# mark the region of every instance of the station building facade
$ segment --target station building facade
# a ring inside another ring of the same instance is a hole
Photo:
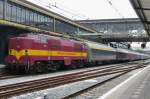
[[[99,32],[111,35],[118,33],[123,34],[127,34],[131,36],[134,35],[139,35],[139,37],[141,37],[145,35],[145,33],[146,35],[145,30],[139,18],[128,18],[124,19],[104,19],[88,20],[81,20],[75,21],[85,26],[93,29]],[[112,42],[115,46],[123,48],[128,48],[128,45],[131,43],[129,42]]]
[[[44,31],[42,30],[47,31],[55,33],[74,35],[76,33],[81,32],[79,33],[86,32],[96,32],[96,31],[85,27],[65,17],[50,11],[50,10],[43,8],[26,0],[0,0],[0,41],[0,63],[3,63],[4,59],[8,52],[7,50],[8,42],[9,38],[17,35],[21,33],[31,32]]]
[[[71,20],[63,16],[57,14],[41,7],[37,5],[31,3],[25,0],[0,0],[0,19],[1,19],[17,23],[30,26],[35,27],[42,29],[47,30],[54,32],[63,33],[75,33],[84,31],[85,32],[94,32],[96,31],[87,28],[78,24],[77,24]]]

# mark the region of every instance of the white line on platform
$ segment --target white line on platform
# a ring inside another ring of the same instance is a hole
[[[127,88],[128,90],[128,88],[133,82],[134,80],[135,82],[136,77],[149,68],[150,68],[150,65],[146,67],[138,72],[132,76],[130,77],[126,80],[120,84],[109,91],[105,94],[98,98],[99,99],[117,99],[117,97],[119,97]]]

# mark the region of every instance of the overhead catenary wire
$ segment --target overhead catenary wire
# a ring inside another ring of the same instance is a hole
[[[111,7],[113,8],[116,13],[118,13],[119,16],[124,20],[125,24],[125,30],[127,30],[127,21],[124,16],[114,4],[112,1],[113,0],[106,0]]]
[[[50,0],[46,1],[42,0],[43,1],[37,0],[33,0],[35,1],[41,5],[43,5],[48,8],[49,8],[49,10],[55,11],[55,12],[65,16],[69,18],[74,19],[74,20],[79,18],[80,19],[89,19],[89,17],[85,15],[79,13],[75,13],[73,12],[78,12],[65,6],[59,3],[54,0]]]
[[[52,5],[52,6],[62,11],[72,15],[72,19],[73,17],[77,17],[83,19],[87,19],[90,18],[85,15],[78,13],[72,13],[74,12],[78,12],[65,6],[57,2],[56,1],[54,5]]]
[[[48,10],[55,11],[55,12],[60,14],[64,16],[65,16],[65,14],[59,11],[57,10],[59,9],[55,9],[50,6],[48,6],[52,4],[49,2],[44,2],[44,0],[43,1],[37,0],[33,0],[37,3],[41,5],[39,6],[41,6],[48,9]]]
[[[127,30],[127,21],[124,16],[115,5],[112,1],[113,0],[107,0],[108,4],[114,9],[116,13],[118,13],[119,16],[124,20],[125,24],[125,30]]]
[[[117,14],[118,12],[118,15],[122,17],[124,19],[125,18],[120,12],[116,6],[112,3],[112,0],[107,0],[108,4],[114,9]]]

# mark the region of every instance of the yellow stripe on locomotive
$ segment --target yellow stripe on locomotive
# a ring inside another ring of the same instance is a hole
[[[24,49],[19,51],[12,49],[11,48],[9,52],[11,52],[8,54],[15,56],[17,56],[15,57],[19,60],[21,56],[27,55],[30,56],[65,56],[80,57],[87,57],[87,53],[85,52],[73,52],[59,51],[55,51],[41,50],[32,50],[30,49],[26,50]]]

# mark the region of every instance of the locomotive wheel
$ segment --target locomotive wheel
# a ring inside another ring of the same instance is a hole
[[[49,62],[46,66],[46,72],[51,70],[51,68],[52,68],[50,63]]]
[[[25,73],[29,73],[29,67],[27,66],[25,66]]]
[[[29,73],[30,69],[30,65],[28,60],[26,67],[25,65],[25,73]]]
[[[82,68],[83,66],[83,65],[82,61],[74,61],[71,67],[73,68],[71,69]]]
[[[60,67],[60,65],[56,63],[52,63],[51,68],[52,71],[57,71]]]
[[[33,74],[35,74],[37,72],[36,69],[36,65],[32,65],[31,64],[30,69],[28,73]]]
[[[73,61],[70,67],[72,69],[76,69],[77,67],[77,65],[75,61]]]
[[[80,60],[77,64],[78,67],[80,68],[84,67],[82,60],[81,62]]]
[[[41,62],[37,62],[35,65],[35,70],[38,74],[39,73],[43,72],[43,63]]]
[[[40,65],[36,65],[36,72],[41,73],[42,71],[42,65],[38,64]]]
[[[72,66],[71,64],[71,69],[76,69],[77,67],[76,63],[75,65],[74,63]]]

